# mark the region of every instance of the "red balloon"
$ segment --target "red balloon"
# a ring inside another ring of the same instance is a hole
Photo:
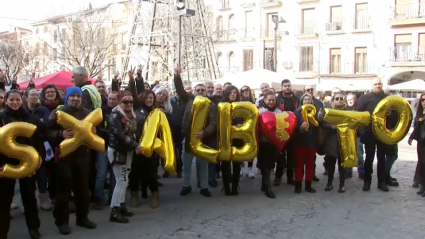
[[[260,125],[261,133],[267,140],[273,144],[280,150],[282,150],[293,134],[296,127],[296,123],[297,119],[293,112],[287,111],[280,113],[276,113],[267,111],[259,115],[260,119],[259,121]]]

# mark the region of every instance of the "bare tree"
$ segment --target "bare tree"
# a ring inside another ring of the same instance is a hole
[[[77,65],[85,66],[89,73],[89,77],[94,77],[108,68],[107,62],[110,55],[114,53],[115,47],[115,39],[119,36],[118,32],[113,26],[114,23],[109,20],[106,11],[99,11],[87,10],[72,16],[60,16],[49,20],[52,25],[50,32],[53,38],[52,42],[46,42],[52,51],[52,61],[65,69],[70,70]]]

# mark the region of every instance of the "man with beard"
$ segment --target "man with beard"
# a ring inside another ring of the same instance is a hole
[[[106,151],[104,152],[96,152],[96,177],[94,189],[94,198],[95,202],[94,209],[97,210],[103,210],[103,199],[104,195],[103,191],[109,166],[109,162]],[[118,96],[117,92],[111,92],[108,96],[108,100],[106,105],[102,106],[103,122],[97,127],[99,136],[101,136],[105,141],[105,150],[107,148],[109,137],[109,117],[111,113],[113,108],[115,108],[118,104]],[[110,192],[110,193],[112,197],[112,192]],[[113,178],[111,176],[111,181]],[[112,190],[113,192],[113,185]]]
[[[190,150],[189,143],[190,134],[193,134],[206,145],[210,147],[214,147],[213,143],[217,141],[216,135],[217,125],[217,106],[211,101],[208,119],[205,125],[205,128],[198,132],[192,132],[191,126],[192,124],[192,107],[195,96],[201,96],[206,97],[206,87],[202,84],[198,84],[195,88],[195,95],[188,94],[184,89],[182,80],[180,76],[181,72],[180,65],[175,70],[174,83],[177,93],[183,101],[187,101],[182,123],[182,133],[185,137],[184,141],[183,152],[183,188],[180,194],[182,196],[188,195],[192,190],[190,182],[191,178],[192,161],[194,157]],[[201,189],[200,193],[207,198],[212,196],[208,188],[208,162],[195,156],[197,167],[198,185]]]
[[[59,158],[56,167],[57,193],[56,202],[53,213],[55,220],[55,224],[59,227],[59,232],[63,235],[67,235],[71,233],[69,225],[69,209],[68,205],[71,193],[71,190],[74,194],[76,209],[76,222],[77,226],[84,227],[90,229],[96,228],[96,224],[88,219],[89,207],[89,190],[88,179],[90,171],[90,165],[91,151],[88,146],[82,145],[71,154],[63,158]],[[52,147],[59,148],[60,143],[66,139],[75,137],[72,129],[63,129],[57,122],[57,111],[62,111],[67,113],[79,120],[83,119],[91,112],[82,107],[82,99],[83,93],[79,87],[69,87],[66,92],[64,107],[58,109],[53,111],[50,116],[46,131],[46,136]]]
[[[295,185],[294,174],[295,153],[294,150],[295,147],[292,141],[290,140],[282,151],[281,157],[277,159],[277,163],[274,184],[274,186],[279,186],[281,182],[281,179],[283,175],[284,167],[286,164],[287,170],[287,183],[290,184]],[[277,107],[281,109],[279,110],[293,112],[298,108],[300,100],[295,95],[292,90],[291,81],[285,78],[281,83],[282,92],[278,96],[276,102]]]
[[[358,162],[358,170],[359,178],[363,180],[364,180],[364,145],[361,143],[359,134],[357,134],[356,141],[357,150]],[[349,93],[346,98],[347,104],[347,110],[355,111],[357,106],[357,100],[358,102],[357,95],[354,93]],[[352,169],[350,168],[351,169],[346,169],[346,173],[347,177],[351,177],[352,175]]]
[[[106,86],[104,82],[98,80],[97,82],[96,80],[95,86],[99,93],[101,97],[102,105],[103,106],[105,106],[107,104],[108,100],[108,95],[106,90]]]

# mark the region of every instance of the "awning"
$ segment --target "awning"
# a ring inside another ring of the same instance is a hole
[[[372,79],[320,79],[316,89],[319,91],[330,91],[334,88],[339,88],[344,91],[359,91],[370,90],[372,87]]]

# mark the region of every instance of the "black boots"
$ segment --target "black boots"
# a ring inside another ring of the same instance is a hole
[[[237,196],[238,194],[239,182],[240,178],[241,164],[239,163],[232,163],[233,165],[232,185],[232,194],[233,196]]]
[[[417,195],[422,195],[420,196],[425,197],[425,190],[424,186],[420,185],[420,188],[418,192],[417,191]]]
[[[392,178],[388,173],[386,176],[386,183],[388,186],[392,186],[395,187],[399,186],[399,184],[396,179]]]
[[[294,193],[300,194],[302,190],[302,183],[301,181],[297,181],[296,180],[295,185]]]
[[[261,190],[264,191],[265,195],[269,198],[275,198],[275,196],[273,192],[272,191],[270,179],[270,169],[266,167],[262,167],[261,169],[262,179],[262,185]]]
[[[221,168],[222,172],[222,176],[223,186],[222,192],[224,190],[225,195],[227,196],[231,196],[232,194],[232,192],[230,188],[230,180],[231,176],[230,167],[230,162],[222,162]],[[237,176],[239,176],[238,174]]]
[[[129,219],[125,217],[125,216],[120,213],[120,207],[113,207],[110,216],[110,222],[124,223],[128,223],[129,221]]]
[[[121,203],[120,206],[121,206],[120,209],[120,214],[121,214],[126,217],[131,217],[135,214],[129,211],[128,210],[125,203]]]
[[[306,181],[305,184],[305,191],[311,193],[316,193],[315,189],[312,188],[312,181]]]
[[[340,182],[339,189],[338,188],[338,193],[345,193],[345,187],[344,182]]]
[[[30,238],[33,239],[37,239],[41,238],[41,235],[38,229],[31,229],[30,231],[29,229]]]

